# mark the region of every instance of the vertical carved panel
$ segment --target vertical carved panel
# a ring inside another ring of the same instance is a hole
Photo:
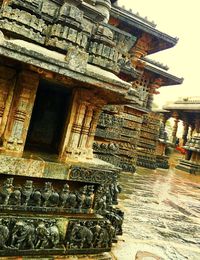
[[[89,157],[93,156],[93,151],[92,147],[94,142],[94,138],[96,131],[97,126],[100,114],[102,110],[99,108],[100,109],[95,109],[93,112],[92,120],[91,123],[89,131],[87,140],[86,145],[87,150],[88,148],[88,157]]]
[[[9,120],[6,129],[4,137],[4,148],[9,152],[16,152],[20,155],[23,151],[27,133],[30,121],[32,111],[35,99],[37,89],[39,81],[39,77],[35,74],[28,71],[24,71],[19,74],[17,81],[15,94],[9,116]]]

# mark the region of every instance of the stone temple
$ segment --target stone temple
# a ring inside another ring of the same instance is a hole
[[[93,254],[97,255],[111,250],[112,243],[117,241],[117,236],[122,234],[123,213],[117,205],[117,199],[120,189],[118,178],[122,171],[135,171],[137,165],[156,169],[156,141],[158,140],[160,120],[156,114],[151,112],[153,95],[158,93],[157,89],[163,86],[181,84],[183,79],[167,73],[167,67],[144,56],[176,46],[177,39],[157,30],[155,24],[118,6],[115,1],[102,0],[4,0],[0,2],[0,256],[35,257]]]

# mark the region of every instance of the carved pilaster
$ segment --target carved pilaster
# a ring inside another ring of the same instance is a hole
[[[87,139],[89,134],[90,128],[91,123],[93,115],[93,111],[94,107],[90,104],[88,104],[86,108],[86,111],[83,124],[80,137],[79,143],[79,147],[81,148],[85,148],[86,146]]]
[[[0,109],[0,138],[3,135],[8,117],[8,115],[10,108],[13,96],[13,94],[15,83],[15,71],[11,69],[7,68],[3,66],[0,66]]]
[[[96,98],[95,94],[91,91],[83,90],[76,90],[74,97],[71,114],[64,139],[60,155],[60,160],[63,161],[70,160],[93,159],[93,150],[92,148],[98,120],[101,109],[98,107],[102,107],[105,103],[100,98]]]
[[[13,99],[12,105],[9,113],[9,117],[4,136],[3,137],[3,145],[5,152],[13,154],[13,153],[20,156],[22,154],[24,147],[28,129],[35,99],[37,88],[39,83],[39,79],[38,75],[29,71],[22,71],[18,76],[15,92]]]
[[[97,126],[100,114],[102,110],[100,108],[93,110],[93,115],[91,123],[89,132],[87,140],[86,147],[88,151],[88,157],[93,157],[93,148],[94,138],[96,131]]]

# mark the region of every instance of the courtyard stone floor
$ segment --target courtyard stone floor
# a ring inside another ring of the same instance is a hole
[[[124,232],[123,236],[119,238],[119,243],[114,246],[112,253],[112,258],[120,260],[130,260],[139,259],[148,260],[152,259],[177,260],[200,260],[200,176],[191,175],[175,169],[173,163],[171,169],[167,170],[160,169],[154,170],[139,168],[135,174],[127,173],[123,173],[120,179],[120,183],[122,187],[122,193],[120,194],[119,205],[121,209],[125,212],[125,216],[123,228]]]

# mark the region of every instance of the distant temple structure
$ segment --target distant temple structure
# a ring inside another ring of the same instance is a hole
[[[129,45],[134,44],[130,49],[127,57],[126,53],[127,51],[122,44],[118,47],[124,50],[124,59],[119,62],[120,70],[119,77],[132,85],[133,89],[137,91],[138,98],[138,102],[127,105],[113,106],[105,106],[99,120],[96,133],[94,147],[94,151],[97,157],[113,164],[121,168],[125,171],[135,172],[137,165],[140,166],[153,169],[157,168],[157,160],[156,149],[159,136],[159,130],[161,121],[156,113],[151,112],[152,108],[154,94],[159,94],[158,88],[182,83],[183,79],[167,73],[168,67],[162,64],[145,57],[149,54],[152,54],[172,47],[177,43],[177,39],[162,33],[155,28],[155,24],[146,20],[135,14],[120,7],[115,4],[112,8],[108,26],[115,32],[115,36],[119,39],[118,32],[123,32],[125,38],[130,41]]]
[[[174,118],[174,123],[172,135],[173,143],[175,144],[177,137],[178,124],[181,120],[183,124],[182,143],[180,144],[186,151],[185,159],[180,160],[179,164],[177,166],[178,169],[191,173],[198,174],[200,173],[200,97],[186,97],[180,98],[176,101],[163,106],[164,111],[161,112],[164,116],[164,122],[171,117]]]
[[[177,43],[177,39],[160,32],[156,29],[154,24],[117,6],[112,0],[2,0],[0,4],[0,211],[0,228],[1,232],[0,247],[0,256],[27,256],[36,257],[90,254],[96,254],[96,260],[103,253],[111,250],[112,243],[117,240],[117,236],[122,234],[123,213],[117,206],[117,198],[121,189],[118,184],[118,176],[122,170],[134,172],[137,163],[144,166],[154,161],[155,150],[158,131],[157,116],[150,115],[153,97],[159,87],[167,85],[180,84],[182,80],[166,72],[164,67],[152,61],[148,61],[144,56],[172,47]]]

